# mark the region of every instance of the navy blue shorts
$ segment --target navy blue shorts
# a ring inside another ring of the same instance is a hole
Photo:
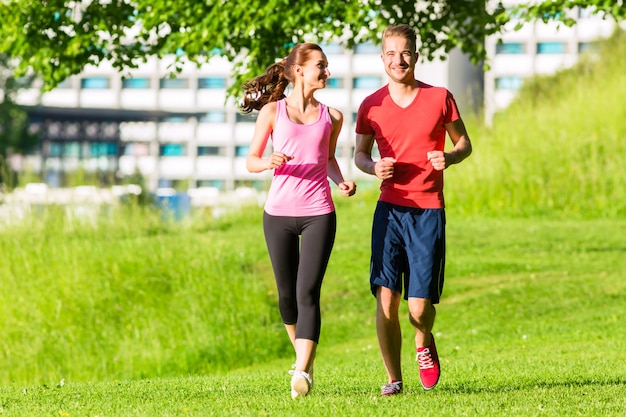
[[[370,279],[371,291],[375,296],[379,285],[401,293],[404,286],[404,298],[422,298],[429,299],[433,305],[438,303],[443,289],[445,262],[445,209],[423,209],[401,206],[379,201],[375,210],[372,229],[372,252],[370,270]]]

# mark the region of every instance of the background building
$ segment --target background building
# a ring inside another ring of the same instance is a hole
[[[230,191],[242,187],[265,189],[272,172],[252,174],[245,169],[245,160],[253,133],[256,113],[246,115],[240,114],[236,101],[226,93],[232,69],[231,63],[218,58],[199,68],[190,62],[173,79],[169,75],[173,58],[160,60],[152,59],[124,77],[110,66],[87,67],[80,75],[71,77],[51,92],[42,93],[37,85],[20,93],[19,102],[28,106],[32,127],[41,137],[41,151],[22,162],[24,168],[43,173],[46,183],[52,186],[62,186],[65,173],[81,168],[88,172],[121,177],[141,172],[150,189],[169,188],[183,189],[212,188],[222,191]],[[365,175],[353,165],[354,141],[354,123],[358,107],[363,99],[386,82],[386,75],[380,57],[380,47],[369,44],[362,44],[349,51],[336,44],[323,46],[328,58],[331,76],[326,89],[317,92],[318,99],[342,111],[345,119],[336,153],[340,165],[347,179]],[[421,62],[418,66],[418,77],[427,83],[449,87],[453,90],[461,107],[480,102],[482,72],[461,54],[454,51],[446,62]]]
[[[615,29],[615,21],[608,19],[604,19],[599,15],[593,15],[589,8],[575,8],[569,12],[571,17],[577,21],[576,25],[569,27],[554,22],[546,23],[541,22],[526,23],[517,31],[512,30],[519,21],[510,22],[509,30],[505,30],[500,43],[497,37],[488,37],[485,43],[490,69],[484,75],[484,110],[487,123],[491,122],[495,113],[507,107],[515,96],[525,79],[536,74],[545,75],[570,67],[576,63],[580,54],[589,51],[594,41],[610,36]],[[508,8],[527,2],[518,0],[501,1]],[[498,3],[491,1],[492,6]]]
[[[81,169],[105,178],[115,179],[141,173],[151,190],[161,189],[231,191],[241,188],[266,189],[271,173],[251,174],[245,169],[245,160],[254,128],[255,114],[241,115],[234,99],[226,95],[233,65],[217,57],[201,67],[189,62],[176,77],[169,77],[173,57],[160,60],[154,58],[124,76],[109,66],[87,67],[81,75],[72,76],[52,91],[43,93],[37,85],[20,93],[19,103],[29,107],[32,130],[41,136],[41,146],[37,153],[21,160],[22,169],[39,173],[51,187],[62,186],[67,173]],[[572,65],[596,38],[610,35],[615,23],[592,15],[583,8],[572,12],[580,23],[572,28],[560,27],[552,23],[527,23],[519,30],[505,33],[500,44],[495,37],[485,40],[491,69],[484,74],[481,65],[475,66],[457,50],[451,52],[446,61],[425,62],[421,57],[417,67],[417,77],[427,83],[446,87],[454,93],[462,113],[477,112],[483,105],[487,121],[509,104],[526,78],[536,74],[547,74]],[[342,111],[345,119],[336,154],[345,176],[351,179],[366,177],[353,164],[355,115],[363,98],[387,82],[380,56],[380,47],[362,43],[350,51],[333,44],[322,46],[328,57],[331,76],[326,89],[318,91],[317,98]],[[508,1],[503,4],[508,7],[520,2]]]

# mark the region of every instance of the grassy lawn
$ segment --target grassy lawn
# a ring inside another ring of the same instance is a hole
[[[167,360],[144,358],[144,372],[121,378],[131,365],[119,366],[109,376],[91,372],[99,361],[136,362],[139,347],[147,357],[164,355],[170,349],[181,351],[177,345],[193,342],[180,340],[169,348],[159,345],[158,331],[166,320],[154,311],[157,330],[136,339],[136,348],[124,338],[125,326],[114,337],[120,345],[117,357],[91,358],[78,351],[97,351],[97,342],[81,341],[77,351],[68,358],[56,349],[50,352],[58,357],[47,366],[23,365],[22,382],[5,381],[0,389],[0,414],[10,416],[84,416],[327,415],[366,416],[426,412],[441,415],[570,416],[574,415],[619,416],[626,410],[626,379],[622,366],[626,359],[626,328],[620,323],[626,312],[623,295],[626,290],[626,237],[617,231],[626,229],[626,220],[487,219],[449,215],[448,275],[436,325],[443,375],[440,384],[430,393],[420,389],[411,343],[411,328],[404,322],[405,394],[391,399],[377,396],[385,378],[375,336],[373,298],[367,291],[367,267],[367,216],[355,223],[355,213],[364,207],[357,201],[339,206],[340,233],[323,292],[324,324],[317,365],[315,388],[309,397],[295,401],[290,398],[287,371],[294,360],[275,314],[266,313],[276,321],[269,331],[253,322],[248,327],[264,329],[257,342],[251,337],[244,348],[231,344],[242,361],[228,369],[213,362],[184,372],[165,371]],[[172,242],[184,240],[183,247],[193,247],[205,241],[207,230],[168,231]],[[168,305],[165,313],[179,315],[164,327],[192,327],[196,320],[183,305]],[[259,309],[253,305],[230,305],[225,301],[210,304],[214,312],[226,310],[246,321]],[[212,231],[213,240],[247,251],[236,228]],[[220,329],[224,335],[241,330],[246,324],[236,320]],[[243,264],[233,262],[224,272],[234,277]],[[250,270],[267,269],[262,254]],[[147,240],[130,239],[133,253]],[[149,245],[155,260],[167,251]],[[206,330],[198,335],[197,346],[209,337]],[[59,327],[55,330],[67,337],[72,334]],[[263,243],[254,236],[251,247]],[[261,309],[274,309],[273,300]],[[258,351],[269,345],[270,354]],[[44,343],[33,336],[32,344]],[[73,327],[85,325],[75,319]],[[248,216],[252,228],[255,216]],[[61,361],[65,369],[54,368]]]

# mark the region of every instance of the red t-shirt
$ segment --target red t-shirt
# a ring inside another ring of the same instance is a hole
[[[452,95],[447,89],[418,82],[418,92],[413,102],[405,108],[399,107],[390,97],[387,84],[366,98],[362,103],[357,114],[356,134],[373,134],[381,157],[391,157],[396,159],[393,178],[383,181],[380,188],[381,194],[379,200],[402,206],[425,208],[444,208],[443,183],[443,171],[438,171],[433,168],[427,157],[427,152],[435,150],[444,151],[446,132],[445,125],[460,118],[459,111]]]

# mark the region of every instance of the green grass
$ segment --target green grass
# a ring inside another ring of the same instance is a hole
[[[408,321],[403,321],[406,393],[390,399],[377,396],[385,378],[376,339],[374,321],[375,305],[368,286],[370,223],[376,197],[376,186],[363,182],[354,198],[337,197],[338,235],[322,291],[323,326],[312,395],[297,401],[290,400],[287,371],[295,359],[277,313],[275,288],[263,238],[260,207],[249,207],[215,221],[209,213],[196,213],[190,221],[168,222],[158,213],[130,206],[106,210],[83,222],[60,207],[37,208],[22,222],[1,226],[0,241],[0,416],[304,416],[436,415],[441,416],[622,416],[626,411],[626,328],[622,321],[626,314],[626,247],[625,172],[620,163],[625,153],[624,74],[617,64],[605,63],[602,50],[598,59],[532,84],[491,129],[468,120],[475,150],[470,160],[447,171],[448,237],[446,284],[435,327],[443,371],[441,382],[434,391],[424,392],[419,386]],[[624,41],[615,36],[610,59],[623,55]]]
[[[411,346],[411,328],[404,322],[405,395],[387,400],[377,396],[385,377],[374,333],[374,301],[367,288],[367,243],[370,206],[357,198],[339,203],[339,235],[323,291],[324,323],[316,370],[316,386],[311,396],[301,401],[290,400],[287,371],[294,360],[277,316],[269,273],[267,269],[262,249],[246,274],[252,281],[257,274],[263,288],[252,289],[264,302],[229,299],[234,295],[217,291],[225,300],[200,302],[217,290],[205,282],[206,290],[187,291],[185,303],[165,300],[183,288],[173,272],[155,272],[158,268],[167,269],[159,258],[179,247],[190,250],[207,244],[207,235],[222,237],[212,244],[244,259],[258,255],[241,255],[262,244],[253,214],[213,230],[189,226],[156,232],[151,238],[132,236],[114,246],[96,245],[103,254],[123,247],[138,258],[137,280],[165,273],[172,282],[166,292],[154,281],[142,287],[152,300],[126,295],[127,309],[112,309],[120,316],[114,321],[105,301],[90,316],[77,305],[74,317],[40,335],[34,311],[46,316],[45,302],[31,312],[29,336],[19,345],[29,353],[2,370],[3,386],[0,390],[0,414],[12,416],[299,415],[414,415],[416,408],[440,415],[595,415],[621,415],[626,407],[624,396],[626,379],[621,366],[626,359],[626,328],[620,323],[625,311],[626,238],[617,230],[626,230],[626,220],[608,219],[575,220],[466,218],[453,212],[449,217],[449,264],[446,286],[436,325],[443,375],[440,385],[430,393],[420,389]],[[86,306],[112,297],[113,287],[104,291],[101,277],[97,283],[85,278],[82,285],[95,287],[75,295]],[[235,360],[226,355],[199,355],[211,347],[217,352],[221,343],[209,339],[213,331],[226,337]],[[54,306],[72,293],[32,284]],[[199,274],[208,265],[198,260],[199,266],[169,268],[185,276]],[[231,261],[222,284],[234,278],[245,263]],[[139,333],[125,324],[141,317],[146,322]],[[157,265],[152,271],[141,255],[152,252]],[[6,325],[2,345],[5,365],[8,341],[16,337],[6,337]],[[98,327],[112,333],[104,346]],[[250,317],[264,317],[275,322],[262,324]],[[128,277],[117,284],[123,289],[140,284],[123,283]],[[234,224],[239,224],[249,239],[243,239]],[[206,271],[204,281],[219,279]],[[220,257],[201,252],[215,262]],[[104,326],[109,320],[120,326]]]
[[[511,216],[534,216],[601,217],[626,216],[626,171],[622,165],[626,151],[626,106],[622,105],[626,93],[626,73],[623,69],[623,60],[615,59],[616,56],[626,56],[626,32],[618,32],[609,40],[599,44],[597,53],[587,57],[574,67],[551,76],[540,77],[526,82],[519,96],[505,112],[498,114],[490,128],[484,126],[469,115],[466,120],[474,148],[472,156],[459,167],[449,170],[446,177],[446,197],[450,203],[463,210],[466,214],[483,213]]]

